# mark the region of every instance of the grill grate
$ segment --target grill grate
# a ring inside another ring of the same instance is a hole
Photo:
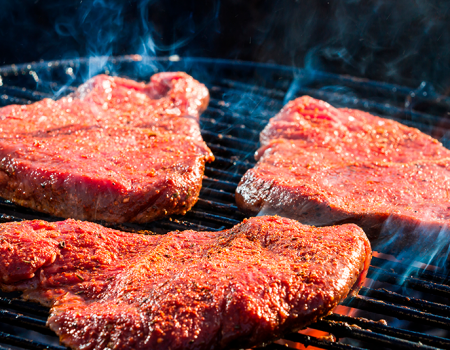
[[[269,120],[283,105],[285,101],[304,94],[326,100],[334,105],[361,109],[400,121],[435,136],[448,147],[450,146],[450,99],[432,94],[431,88],[425,84],[414,90],[398,86],[276,66],[221,60],[197,59],[149,59],[128,56],[109,60],[99,72],[123,75],[140,80],[145,80],[158,70],[184,70],[208,85],[211,95],[210,106],[201,117],[202,135],[216,156],[216,162],[207,165],[199,201],[193,209],[184,216],[178,216],[145,225],[128,224],[114,225],[115,228],[132,231],[151,230],[160,233],[179,229],[222,230],[242,221],[244,215],[238,211],[234,201],[234,191],[242,175],[256,163],[252,156],[258,145],[259,133]],[[334,313],[311,326],[312,334],[293,333],[274,343],[267,345],[266,349],[300,348],[304,345],[327,349],[378,349],[382,348],[403,349],[450,349],[450,278],[438,269],[424,268],[413,261],[393,259],[387,255],[379,254],[373,257],[366,285],[356,297],[345,299]],[[95,59],[79,59],[75,61],[46,62],[0,68],[0,106],[15,103],[30,103],[46,97],[56,97],[69,93],[87,77],[98,64]],[[22,301],[17,293],[0,293],[0,349],[66,349],[59,345],[57,338],[45,325],[49,309],[29,302]],[[58,219],[0,200],[0,222],[38,218],[51,221]],[[327,333],[333,334],[337,340],[330,338]]]

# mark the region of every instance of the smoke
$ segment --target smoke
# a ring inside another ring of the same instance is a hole
[[[138,54],[146,58],[150,57],[165,56],[196,51],[191,49],[190,43],[208,30],[208,33],[218,33],[220,28],[218,19],[221,1],[215,0],[205,5],[193,1],[180,4],[170,4],[162,1],[148,0],[129,1],[117,0],[108,1],[104,0],[83,1],[45,2],[26,0],[19,6],[12,6],[11,2],[0,0],[2,7],[0,18],[4,20],[0,32],[3,36],[3,51],[0,55],[0,61],[15,63],[43,60],[59,60],[83,58],[92,58],[86,75],[86,79],[102,71],[107,63],[109,57],[130,54]]]
[[[344,74],[415,87],[423,81],[431,82],[439,93],[445,92],[450,85],[450,26],[450,2],[434,0],[374,0],[370,1],[352,0],[327,1],[323,0],[285,1],[252,0],[245,2],[234,0],[228,2],[204,1],[167,2],[154,0],[125,1],[121,0],[67,1],[44,2],[25,0],[19,6],[7,0],[1,0],[0,31],[3,46],[0,58],[5,64],[25,62],[42,59],[50,60],[81,57],[138,54],[145,56],[172,55],[238,59],[261,62],[270,62],[332,73]]]
[[[434,1],[393,1],[378,0],[369,2],[363,1],[334,1],[328,18],[329,38],[322,41],[305,55],[305,67],[340,73],[344,72],[351,75],[367,77],[374,80],[389,82],[394,82],[415,87],[419,85],[422,80],[430,81],[442,90],[449,85],[448,75],[449,71],[448,65],[444,67],[450,58],[448,18],[450,14],[450,3]]]
[[[406,269],[403,274],[403,278],[407,278],[419,262],[421,268],[426,268],[431,267],[443,275],[447,275],[450,273],[448,262],[450,254],[450,246],[449,239],[450,231],[447,225],[441,226],[427,222],[428,213],[423,212],[423,222],[419,222],[413,226],[409,225],[409,227],[392,216],[387,219],[383,224],[379,238],[373,245],[373,249],[382,252],[391,253],[399,260],[408,262],[409,269]],[[385,269],[396,265],[387,261]]]
[[[416,87],[423,81],[428,81],[435,85],[438,91],[444,91],[450,84],[450,68],[447,64],[450,60],[450,2],[421,0],[411,1],[393,1],[383,0],[363,1],[359,0],[313,1],[306,0],[297,2],[285,1],[260,2],[259,11],[250,12],[251,19],[236,38],[238,42],[234,50],[229,51],[232,57],[263,62],[271,62],[320,71],[364,77],[375,80]],[[238,16],[244,17],[245,11]],[[251,37],[251,45],[247,44]]]

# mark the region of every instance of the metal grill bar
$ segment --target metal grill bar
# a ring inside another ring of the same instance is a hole
[[[381,323],[368,320],[367,319],[351,317],[335,314],[328,316],[323,322],[333,321],[345,323],[349,327],[355,327],[355,326],[367,329],[373,332],[381,333],[395,337],[400,337],[406,340],[417,343],[420,342],[424,344],[440,348],[450,348],[450,340],[443,338],[430,335],[397,328],[385,325]]]
[[[241,175],[234,173],[218,169],[214,169],[212,168],[208,167],[205,169],[205,173],[207,176],[214,177],[218,177],[229,182],[233,182],[237,185],[241,179]]]
[[[217,122],[213,119],[209,119],[203,120],[203,124],[202,122],[203,129],[201,130],[206,131],[211,129],[220,131],[221,134],[224,133],[231,136],[238,137],[244,133],[247,134],[247,137],[252,140],[256,140],[259,138],[259,134],[256,130],[247,128],[245,125],[239,124],[233,125],[221,122]]]
[[[450,297],[450,287],[448,286],[426,281],[421,280],[416,278],[404,277],[400,275],[377,268],[371,269],[366,277],[375,279],[378,281],[387,282],[393,284],[400,285],[420,291],[430,293],[441,296],[446,297]]]
[[[14,96],[18,98],[22,98],[27,100],[36,101],[40,100],[44,98],[50,98],[54,97],[50,94],[44,93],[42,93],[38,91],[31,91],[27,89],[20,88],[12,86],[1,86],[0,89],[0,94],[4,94]]]
[[[319,339],[314,337],[298,333],[293,333],[288,336],[284,338],[284,339],[303,344],[306,346],[312,346],[319,347],[325,349],[351,350],[362,350],[363,348],[337,342],[333,342]]]
[[[210,195],[215,198],[217,199],[221,199],[225,201],[230,201],[234,199],[234,198],[233,194],[222,190],[218,190],[211,188],[202,188],[201,193],[204,195]]]
[[[54,346],[35,341],[30,340],[20,337],[5,333],[0,331],[0,341],[6,344],[27,349],[44,350],[44,349],[49,350],[67,350],[67,347],[58,346]]]
[[[27,313],[37,315],[42,317],[46,317],[49,312],[49,308],[44,307],[38,304],[25,301],[18,299],[11,299],[14,298],[19,298],[21,293],[6,293],[0,292],[0,306],[6,309],[11,308]]]
[[[414,342],[378,333],[374,333],[371,331],[365,330],[358,327],[352,326],[346,323],[336,322],[331,321],[325,322],[321,321],[315,324],[315,328],[324,331],[343,336],[350,336],[357,339],[363,340],[370,344],[370,348],[377,349],[384,345],[389,347],[394,346],[398,349],[410,349],[416,345]],[[420,349],[434,350],[438,348],[430,346],[422,344]]]
[[[46,320],[40,320],[34,317],[30,317],[11,312],[4,310],[0,310],[0,321],[12,325],[16,325],[20,327],[26,327],[27,329],[39,332],[45,334],[53,335],[54,333],[46,327]]]
[[[248,162],[243,161],[239,161],[221,157],[215,157],[215,159],[214,163],[210,165],[215,167],[222,168],[228,168],[232,167],[238,169],[239,169],[240,172],[245,173],[249,168],[253,166],[253,164]]]
[[[212,152],[217,156],[229,156],[229,155],[234,153],[234,157],[238,159],[245,160],[250,163],[255,163],[255,161],[252,154],[243,151],[214,144],[210,144],[209,146]]]
[[[442,116],[437,116],[430,114],[413,111],[411,108],[402,108],[394,106],[388,103],[380,103],[370,100],[358,98],[352,95],[349,96],[334,92],[303,87],[300,89],[296,89],[295,94],[292,98],[303,95],[309,95],[316,98],[328,101],[338,107],[347,107],[360,109],[375,113],[379,115],[393,119],[409,126],[419,128],[424,132],[429,134],[433,133],[435,137],[441,138],[447,134],[450,127],[450,121],[442,118]],[[239,89],[241,94],[245,91],[254,91],[254,93],[282,100],[285,98],[287,92],[274,89],[270,89],[259,87],[256,88],[248,84],[225,79],[221,81],[224,86],[235,89]],[[447,139],[441,140],[447,147]],[[450,109],[450,101],[448,105]]]
[[[224,123],[228,122],[229,123],[234,121],[237,123],[241,123],[247,126],[247,127],[251,127],[256,129],[266,124],[270,117],[263,118],[259,118],[254,120],[247,120],[248,116],[239,114],[235,112],[226,111],[227,112],[214,108],[207,108],[209,109],[203,113],[206,115],[220,120]]]
[[[235,225],[240,223],[242,221],[229,218],[219,215],[207,213],[203,211],[191,210],[191,212],[190,213],[194,215],[198,218],[202,218],[212,220],[229,225]]]
[[[406,262],[401,262],[397,261],[391,264],[388,263],[389,267],[395,269],[394,272],[400,275],[404,275],[406,272],[411,277],[415,277],[439,283],[446,284],[450,283],[449,277],[441,274],[439,272],[433,271],[428,270],[414,266],[415,261],[410,260],[408,265]],[[386,261],[387,260],[375,257],[372,257],[371,263],[373,266],[382,268],[382,267],[387,265]]]
[[[230,193],[234,193],[236,186],[236,184],[232,182],[206,177],[204,177],[203,182],[203,186],[207,187],[212,186],[216,186],[221,189]]]
[[[232,215],[236,215],[244,217],[244,215],[238,211],[238,209],[235,205],[225,204],[215,202],[203,199],[199,199],[199,200],[196,205],[196,208],[203,209],[211,208],[212,207],[216,212],[219,211],[226,214]]]
[[[205,130],[202,133],[203,139],[207,142],[211,142],[214,140],[221,140],[221,144],[229,147],[244,150],[242,149],[254,150],[254,142],[232,136],[224,135],[220,133],[216,133]]]
[[[418,309],[418,310],[439,315],[446,317],[450,314],[450,306],[445,305],[432,302],[411,297],[404,296],[394,292],[384,289],[379,289],[375,290],[363,287],[358,294],[373,298],[381,300],[389,301],[396,304]]]
[[[0,346],[0,350],[13,350],[10,348],[6,348],[2,346]]]
[[[345,300],[342,305],[372,312],[379,314],[388,315],[400,319],[417,322],[439,328],[450,330],[450,318],[423,312],[413,309],[400,306],[393,303],[389,303],[383,300],[378,300],[358,295],[349,300]]]
[[[29,102],[29,101],[24,99],[8,96],[10,95],[2,94],[4,95],[0,95],[0,107],[12,104],[28,104]]]
[[[249,75],[249,69],[257,69],[258,65],[235,65],[222,61],[214,61],[239,71],[238,78],[216,79],[208,83],[211,95],[210,105],[201,118],[202,133],[205,140],[216,155],[216,161],[206,167],[203,186],[198,203],[188,214],[145,225],[124,224],[107,226],[130,231],[153,230],[161,233],[173,230],[192,229],[203,231],[220,230],[241,222],[245,215],[239,212],[234,202],[234,191],[243,173],[255,163],[253,155],[258,146],[259,134],[271,117],[275,115],[282,106],[287,92],[293,96],[302,93],[325,99],[338,105],[350,106],[376,112],[418,127],[427,132],[437,134],[445,139],[450,127],[450,123],[435,115],[413,109],[421,101],[425,101],[433,111],[445,109],[450,103],[450,99],[440,98],[436,101],[429,96],[417,99],[409,89],[388,84],[357,81],[347,78],[315,73],[308,77],[300,89],[295,87],[296,82],[291,70],[266,68],[257,72],[255,80],[240,77]],[[414,347],[424,349],[449,348],[450,327],[449,306],[450,289],[448,276],[413,266],[406,262],[391,262],[374,256],[368,277],[375,279],[371,288],[363,288],[356,298],[346,300],[341,304],[351,307],[376,319],[393,317],[407,328],[409,324],[426,325],[444,330],[445,338],[383,324],[362,318],[334,314],[310,327],[332,333],[339,338],[346,337],[362,347],[347,344],[347,340],[334,341],[296,333],[284,337],[288,341],[329,349],[354,349],[387,347],[397,349]],[[29,68],[19,67],[2,70],[4,86],[0,87],[0,105],[15,103],[27,103],[51,96],[54,91],[58,91],[59,96],[74,91],[74,87],[61,85],[65,80],[77,86],[82,80],[66,77],[66,68],[70,66],[82,71],[84,60],[34,65]],[[0,324],[13,323],[21,329],[36,330],[43,334],[52,333],[43,324],[49,310],[35,304],[15,299],[18,295],[0,294]],[[0,221],[5,221],[39,218],[58,220],[4,201],[0,201]],[[0,343],[28,349],[66,349],[61,347],[30,341],[22,337],[1,333]],[[344,94],[327,89],[332,84],[343,85],[356,90],[349,94],[347,90]],[[30,69],[34,70],[38,76],[52,77],[50,83],[42,82],[30,81]],[[137,63],[132,59],[112,60],[112,64],[132,67]],[[265,349],[286,349],[282,341],[268,345]],[[422,293],[420,297],[410,297],[411,292]],[[378,94],[377,100],[363,97]],[[149,79],[136,73],[136,79]],[[190,70],[183,66],[172,70]],[[303,76],[294,72],[298,81]],[[326,83],[321,84],[320,79],[326,79]],[[203,74],[204,66],[202,66],[199,75]],[[42,75],[37,69],[45,70]],[[25,69],[21,74],[17,69]],[[140,72],[133,68],[130,72]],[[247,82],[254,81],[254,85]]]

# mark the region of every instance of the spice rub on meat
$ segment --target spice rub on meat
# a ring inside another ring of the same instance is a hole
[[[367,272],[371,256],[370,245],[363,231],[353,224],[320,228],[303,225],[291,219],[265,216],[249,219],[230,229],[218,232],[173,232],[159,236],[148,236],[112,230],[93,223],[68,220],[60,222],[30,221],[0,224],[0,287],[7,291],[23,291],[23,297],[52,307],[47,324],[59,335],[61,343],[74,349],[221,349],[236,346],[249,346],[274,339],[287,332],[301,328],[327,314],[347,295],[358,291]]]
[[[248,213],[273,213],[296,219],[303,223],[318,226],[349,222],[360,225],[371,240],[395,234],[400,243],[389,248],[401,250],[426,231],[428,238],[439,235],[441,231],[447,227],[450,216],[449,196],[450,182],[450,151],[442,146],[438,141],[416,129],[405,126],[395,121],[378,117],[358,110],[334,108],[325,102],[305,96],[290,102],[271,120],[261,134],[261,147],[257,153],[258,163],[244,175],[236,191],[236,200],[239,208]]]
[[[146,222],[171,214],[183,214],[196,203],[201,187],[205,164],[215,158],[200,136],[199,115],[207,107],[209,96],[207,88],[184,72],[155,74],[148,85],[123,78],[99,75],[82,85],[72,94],[57,100],[45,99],[30,105],[13,105],[0,108],[0,196],[17,204],[60,217],[69,217],[86,220],[102,220],[112,222]]]

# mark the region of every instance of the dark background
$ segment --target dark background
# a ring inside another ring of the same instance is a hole
[[[135,53],[152,56],[177,55],[235,59],[262,62],[269,62],[356,76],[415,87],[423,81],[431,83],[439,93],[450,94],[450,1],[378,0],[356,0],[326,1],[319,0],[259,1],[255,0],[239,1],[154,1],[144,0],[136,1],[72,0],[50,1],[30,0],[14,1],[0,0],[0,65],[96,55],[119,55]]]

